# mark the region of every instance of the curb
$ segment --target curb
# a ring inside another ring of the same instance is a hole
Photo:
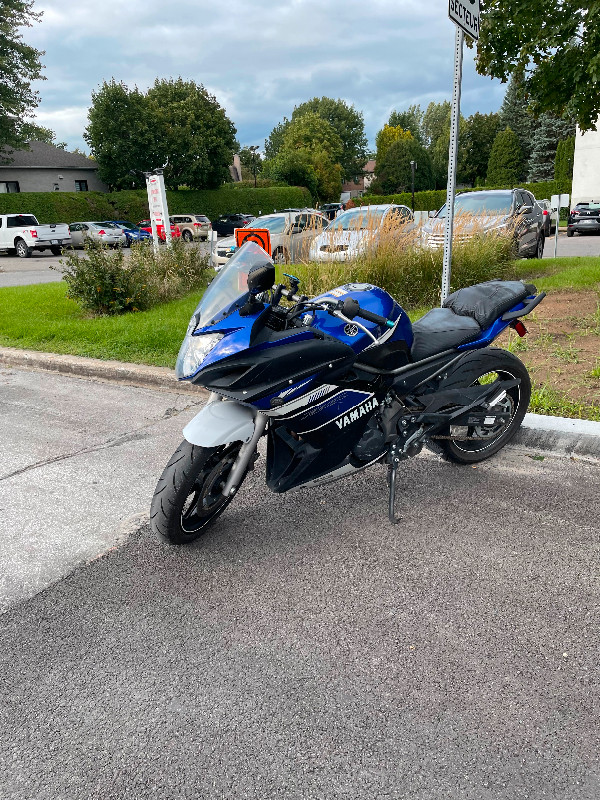
[[[600,462],[600,422],[549,416],[527,413],[521,427],[509,446],[514,446],[542,452],[550,452],[559,456]]]
[[[27,370],[49,372],[143,388],[190,394],[197,396],[208,396],[206,391],[187,382],[178,381],[172,369],[123,362],[112,360],[102,360],[70,355],[64,355],[12,348],[0,348],[0,367],[16,367]]]
[[[0,367],[16,367],[27,370],[51,372],[87,379],[138,387],[206,397],[207,391],[186,382],[179,382],[171,369],[114,361],[105,361],[96,359],[11,348],[0,348]],[[521,428],[509,446],[540,452],[549,452],[560,456],[600,462],[600,422],[532,414],[526,414]]]

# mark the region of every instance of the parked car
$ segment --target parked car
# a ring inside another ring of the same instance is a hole
[[[568,218],[567,229],[567,236],[572,237],[576,233],[596,233],[600,232],[600,202],[596,201],[578,202],[573,210],[571,210]]]
[[[321,211],[329,220],[333,220],[338,212],[344,210],[344,204],[340,203],[328,203],[321,206]]]
[[[71,237],[71,242],[73,247],[84,247],[86,239],[105,245],[115,247],[126,245],[126,237],[123,231],[116,225],[112,222],[77,222],[69,224],[69,229]]]
[[[186,242],[190,242],[196,239],[207,240],[212,229],[212,224],[206,216],[197,214],[186,214],[182,215],[174,215],[169,218],[171,223],[179,228],[182,237]]]
[[[412,212],[407,206],[391,204],[380,204],[354,208],[343,212],[328,224],[327,228],[313,241],[310,251],[310,260],[319,262],[346,261],[354,259],[368,248],[377,245],[382,230],[387,223],[394,219],[411,227],[415,224]]]
[[[235,229],[247,226],[251,222],[256,218],[252,214],[228,214],[222,215],[217,219],[212,222],[212,228],[217,232],[218,236],[229,236],[233,234]]]
[[[555,231],[558,215],[558,211],[551,208],[551,201],[547,199],[543,199],[535,201],[541,207],[544,218],[544,232],[546,239]]]
[[[128,221],[108,221],[102,224],[108,225],[113,224],[122,230],[125,236],[125,246],[130,247],[132,243],[136,243],[151,240],[152,236],[147,231]]]
[[[455,222],[460,215],[468,215],[474,219],[465,222],[453,232],[455,241],[465,241],[480,233],[500,232],[513,227],[517,257],[542,258],[545,239],[542,209],[537,204],[532,194],[525,190],[516,188],[511,190],[495,190],[479,191],[457,194],[455,201]],[[446,208],[445,203],[422,228],[422,246],[432,249],[443,248]]]
[[[41,251],[49,249],[53,255],[60,255],[62,247],[71,243],[71,239],[68,226],[63,223],[56,223],[40,225],[36,218],[33,214],[6,214],[0,216],[0,250],[5,250],[10,255],[16,255],[22,258],[29,258],[34,250]]]
[[[301,209],[294,211],[284,211],[258,217],[248,224],[245,228],[265,228],[269,230],[271,243],[271,254],[275,263],[284,263],[300,261],[308,256],[311,242],[323,229],[327,224],[327,219],[320,212],[313,209]],[[219,243],[216,256],[217,270],[224,265],[237,249],[234,237],[229,237]]]
[[[138,227],[150,234],[152,237],[152,227],[151,220],[147,219],[138,222]],[[165,230],[163,225],[157,225],[157,234],[160,241],[164,242],[166,241]],[[177,238],[181,237],[181,230],[175,225],[171,224],[171,238]]]

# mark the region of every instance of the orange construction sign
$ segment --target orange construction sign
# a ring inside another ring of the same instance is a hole
[[[270,233],[268,229],[252,228],[236,228],[234,232],[237,247],[239,247],[247,241],[254,241],[271,257],[271,246]]]

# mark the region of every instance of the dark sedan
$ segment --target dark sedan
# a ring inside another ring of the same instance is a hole
[[[244,227],[250,222],[254,220],[254,216],[247,214],[241,214],[226,214],[221,216],[212,222],[212,228],[216,231],[219,236],[229,236],[233,234],[235,229]]]
[[[567,232],[567,236],[571,237],[576,233],[596,233],[600,232],[600,202],[593,201],[577,203],[575,207],[570,213],[568,219]]]

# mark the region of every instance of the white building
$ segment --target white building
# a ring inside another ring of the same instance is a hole
[[[595,130],[582,133],[578,128],[576,133],[571,203],[572,209],[577,202],[588,201],[600,202],[600,120]]]

